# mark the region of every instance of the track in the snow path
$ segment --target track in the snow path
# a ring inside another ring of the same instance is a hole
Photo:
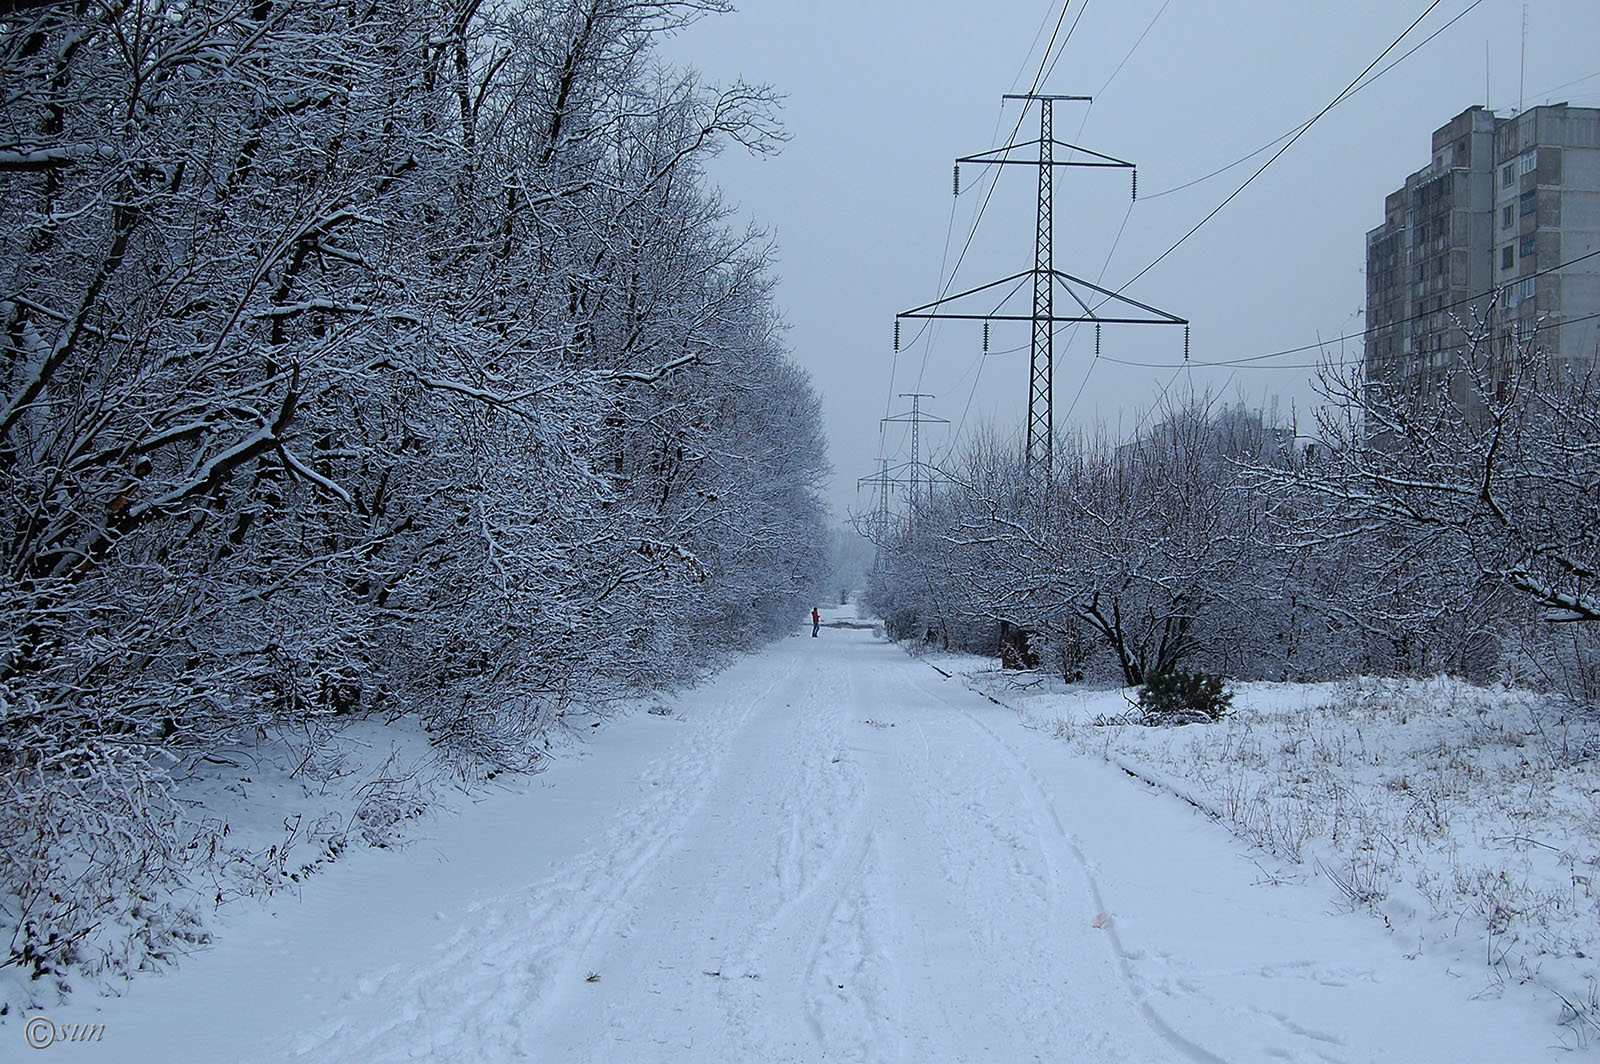
[[[1106,766],[1078,759],[1013,715],[860,629],[783,640],[679,699],[679,716],[625,719],[528,786],[438,825],[437,838],[398,854],[352,856],[255,932],[222,943],[102,1016],[119,1060],[313,1061],[324,1064],[400,1061],[1060,1062],[1451,1061],[1554,1060],[1486,1005],[1465,1004],[1475,988],[1423,970],[1359,918],[1341,919],[1313,889],[1261,889],[1249,858],[1219,826]],[[248,1043],[230,1041],[230,1021],[257,1033]],[[88,1059],[62,1046],[60,1060]]]

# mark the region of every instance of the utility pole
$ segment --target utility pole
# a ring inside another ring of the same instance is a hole
[[[1056,140],[1053,135],[1053,104],[1058,101],[1089,102],[1092,97],[1036,94],[1005,94],[1004,99],[1040,105],[1040,136],[1037,142],[1014,144],[957,159],[953,186],[959,196],[960,164],[1037,166],[1039,172],[1033,269],[939,299],[896,315],[896,347],[898,351],[899,318],[925,318],[980,320],[987,326],[990,321],[1027,321],[1031,323],[1030,371],[1026,441],[1024,460],[1028,482],[1041,499],[1048,491],[1053,471],[1053,335],[1057,323],[1095,323],[1097,354],[1102,324],[1153,324],[1184,326],[1186,358],[1188,321],[1055,269],[1053,250],[1053,170],[1059,166],[1126,168],[1132,171],[1132,193],[1137,196],[1136,164]],[[1018,282],[1032,275],[1032,313],[1005,312],[1010,293],[988,312],[965,312],[954,304],[976,302],[972,297]],[[1070,296],[1076,312],[1058,316],[1053,308],[1057,285]],[[1037,144],[1037,158],[1013,158],[1011,153]],[[1109,316],[1097,312],[1107,303],[1116,307]],[[1067,158],[1058,161],[1055,148],[1068,149]]]

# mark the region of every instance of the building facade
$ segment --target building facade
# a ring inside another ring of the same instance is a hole
[[[1577,368],[1594,366],[1600,353],[1600,256],[1582,258],[1600,250],[1600,109],[1541,105],[1505,119],[1481,107],[1471,107],[1434,132],[1430,165],[1410,175],[1402,188],[1386,197],[1384,223],[1367,233],[1367,305],[1365,359],[1367,379],[1423,390],[1437,387],[1467,350],[1472,336],[1491,336],[1494,350],[1510,350],[1509,342],[1529,337],[1560,363]]]

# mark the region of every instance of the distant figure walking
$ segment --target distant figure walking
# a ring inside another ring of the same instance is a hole
[[[812,613],[812,622],[813,626],[812,637],[818,637],[818,633],[820,625],[820,615],[818,609],[814,606]]]

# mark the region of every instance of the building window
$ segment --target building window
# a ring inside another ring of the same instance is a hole
[[[1536,251],[1536,237],[1534,233],[1530,233],[1525,235],[1521,238],[1519,251],[1520,257],[1529,257],[1534,255]]]
[[[1537,166],[1537,149],[1531,149],[1519,156],[1518,165],[1519,174],[1524,175],[1534,171]]]
[[[1514,265],[1515,249],[1513,245],[1507,244],[1501,250],[1501,260],[1500,267],[1502,270],[1511,269]]]
[[[1501,227],[1508,228],[1513,225],[1515,218],[1515,205],[1508,203],[1502,208],[1501,219]]]
[[[1514,164],[1508,164],[1502,169],[1501,173],[1502,187],[1507,188],[1513,186],[1516,176],[1516,169]]]
[[[1536,193],[1530,190],[1519,197],[1519,215],[1524,216],[1534,213],[1536,204]]]

